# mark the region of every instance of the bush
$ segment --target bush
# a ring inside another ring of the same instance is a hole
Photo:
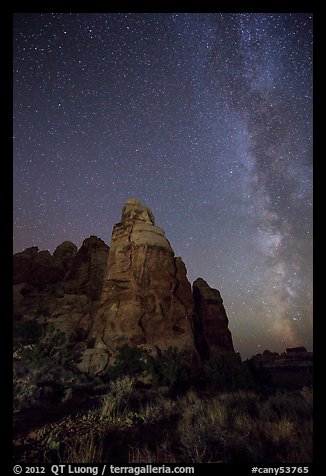
[[[168,387],[173,392],[178,392],[186,390],[190,386],[191,378],[191,374],[190,355],[188,351],[180,351],[174,347],[170,347],[163,352],[158,358],[149,360],[147,368],[152,377],[152,382],[154,387]]]
[[[134,346],[130,346],[126,344],[117,349],[117,354],[115,360],[115,365],[111,367],[108,367],[106,371],[101,376],[104,381],[108,381],[116,379],[127,375],[130,376],[135,376],[145,371],[147,367],[147,363],[146,361],[148,357],[147,351],[139,347]]]
[[[39,341],[43,333],[43,328],[38,324],[36,320],[32,320],[26,321],[15,320],[14,323],[13,333],[14,337],[14,350],[22,346],[34,344]]]
[[[100,377],[106,382],[125,376],[134,377],[147,374],[153,388],[166,387],[168,391],[176,393],[186,390],[189,386],[191,381],[191,365],[190,354],[186,351],[180,351],[174,347],[170,347],[164,351],[157,357],[151,357],[146,349],[139,347],[126,345],[120,347],[117,351],[117,355],[115,359],[115,365],[107,369]]]
[[[16,337],[16,343],[18,343],[18,356],[26,362],[31,362],[38,363],[41,365],[44,359],[50,359],[58,364],[63,366],[70,365],[77,359],[77,355],[74,351],[74,346],[68,343],[65,333],[60,331],[52,324],[42,327],[35,321],[29,321],[22,323],[19,329],[18,337]],[[25,337],[20,337],[21,333],[25,331],[26,333]]]
[[[101,401],[101,418],[107,418],[125,411],[127,409],[128,405],[134,386],[134,379],[130,377],[126,376],[117,379],[110,384],[110,390],[108,394],[102,396]]]
[[[250,373],[251,377],[256,389],[259,391],[268,386],[271,384],[272,379],[271,375],[269,371],[263,367],[262,363],[260,361],[257,365],[253,359],[249,359],[244,362],[244,365],[249,373]]]
[[[247,367],[242,362],[239,354],[230,353],[222,354],[212,353],[204,365],[201,379],[205,386],[211,387],[216,390],[227,390],[250,389],[254,387],[254,383],[251,375]]]

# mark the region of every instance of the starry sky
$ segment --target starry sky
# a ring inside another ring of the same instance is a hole
[[[14,17],[13,44],[13,147],[14,253],[33,245],[52,251],[63,241],[70,240],[78,246],[93,233],[109,244],[113,225],[120,220],[122,206],[127,199],[136,197],[153,211],[157,225],[163,228],[177,256],[183,256],[191,283],[199,276],[221,292],[230,322],[235,348],[245,358],[267,349],[280,352],[288,346],[303,345],[312,349],[312,13],[16,13]]]

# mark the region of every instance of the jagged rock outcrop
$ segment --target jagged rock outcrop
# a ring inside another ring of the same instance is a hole
[[[195,331],[195,338],[197,347],[200,353],[203,358],[208,358],[211,352],[234,352],[231,332],[228,328],[228,318],[224,307],[222,298],[219,291],[210,287],[204,279],[198,278],[193,284],[193,289]]]
[[[13,292],[14,304],[14,315],[26,320],[35,320],[41,324],[54,324],[57,329],[65,333],[69,341],[74,341],[81,339],[86,339],[91,327],[94,310],[97,306],[96,300],[100,295],[108,257],[109,247],[100,239],[94,236],[85,239],[77,253],[77,246],[67,240],[58,246],[52,255],[47,251],[39,251],[37,247],[29,248],[23,252],[15,254],[13,258],[14,268],[14,288]]]
[[[61,262],[64,268],[65,274],[67,274],[70,270],[75,257],[77,253],[77,246],[73,243],[70,241],[64,241],[62,244],[58,245],[53,254],[54,257],[58,258]]]
[[[38,247],[31,247],[20,253],[16,253],[13,257],[13,283],[17,284],[21,283],[36,284],[40,283],[44,284],[55,283],[64,278],[64,267],[62,261],[56,256],[51,255],[50,251],[39,251]]]
[[[75,256],[71,264],[70,269],[65,278],[65,282],[71,282],[70,285],[77,289],[82,290],[89,296],[97,300],[101,296],[102,290],[102,286],[107,266],[109,251],[109,246],[101,239],[93,235],[84,240],[82,245]]]
[[[153,346],[162,349],[172,346],[182,349],[186,348],[193,349],[192,322],[192,302],[191,289],[186,277],[186,271],[181,259],[176,259],[163,230],[155,225],[153,213],[136,199],[127,201],[122,211],[122,220],[114,226],[111,240],[107,272],[103,285],[100,306],[94,323],[93,334],[96,339],[97,358],[99,362],[98,372],[105,363],[104,355],[114,354],[115,350],[123,344]]]

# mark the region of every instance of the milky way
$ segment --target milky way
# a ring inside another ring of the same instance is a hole
[[[94,233],[109,243],[112,227],[119,220],[122,206],[128,198],[137,197],[153,211],[158,225],[163,227],[173,248],[185,261],[190,281],[200,276],[220,290],[229,316],[235,347],[244,358],[265,349],[280,351],[291,345],[303,345],[312,349],[312,15],[308,13],[269,14],[181,13],[177,14],[103,13],[23,13],[14,15],[14,252],[34,245],[52,252],[63,240],[70,240],[80,246],[84,238]]]

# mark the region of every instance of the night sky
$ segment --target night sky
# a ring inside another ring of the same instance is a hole
[[[63,241],[70,240],[78,246],[93,233],[109,244],[113,225],[120,220],[122,206],[127,199],[136,197],[153,211],[157,225],[163,228],[177,256],[183,256],[191,283],[199,276],[221,292],[229,319],[235,347],[243,358],[264,350],[284,351],[287,346],[303,345],[312,350],[312,15],[308,13],[209,13],[128,13],[19,13],[14,15],[14,81],[13,90],[14,124],[14,253],[33,245],[52,251]]]

